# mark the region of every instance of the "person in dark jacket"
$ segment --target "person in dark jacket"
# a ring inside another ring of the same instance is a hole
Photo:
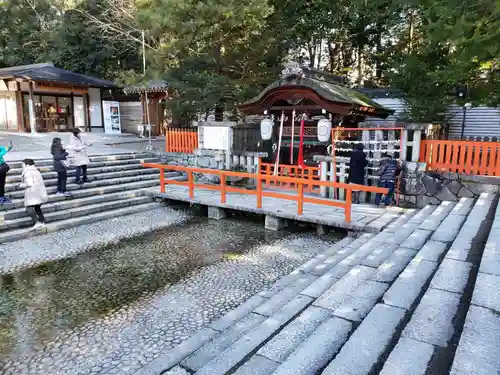
[[[57,137],[53,139],[51,148],[51,152],[53,156],[54,162],[54,170],[58,173],[57,186],[57,195],[63,195],[70,198],[71,194],[66,190],[67,178],[67,159],[68,153],[63,146],[60,138]]]
[[[378,186],[389,189],[388,193],[385,197],[384,203],[387,206],[391,204],[395,189],[396,179],[400,172],[400,168],[397,161],[393,159],[388,153],[383,154],[381,164],[378,173],[379,177],[379,181]],[[379,205],[383,194],[377,193],[375,200],[375,204]]]
[[[348,183],[362,185],[364,185],[365,181],[365,169],[368,164],[365,153],[363,151],[363,144],[359,143],[355,145],[355,149],[351,152],[349,166],[349,172]],[[359,204],[360,196],[360,191],[353,191],[352,196],[352,200],[354,204]]]

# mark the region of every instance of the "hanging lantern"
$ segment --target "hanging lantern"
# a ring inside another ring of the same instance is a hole
[[[260,127],[261,131],[261,136],[262,140],[270,140],[272,137],[273,127],[274,123],[271,119],[267,118],[266,118],[261,121]]]
[[[329,141],[332,127],[332,122],[328,119],[320,119],[317,124],[317,136],[319,141],[321,142],[325,142]]]

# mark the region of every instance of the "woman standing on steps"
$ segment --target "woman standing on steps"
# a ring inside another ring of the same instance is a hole
[[[81,185],[82,184],[89,181],[87,177],[87,166],[90,162],[86,148],[92,145],[88,144],[83,141],[80,134],[80,130],[77,128],[73,130],[73,134],[70,138],[69,146],[68,147],[72,152],[72,163],[76,168],[76,183]],[[82,179],[79,177],[82,176]]]
[[[25,189],[25,194],[24,203],[28,214],[32,219],[34,225],[32,229],[37,229],[45,226],[45,219],[40,206],[48,201],[48,195],[41,175],[35,166],[33,159],[24,159],[23,163],[22,182],[19,187]]]
[[[2,205],[7,203],[11,203],[11,200],[5,196],[5,188],[6,178],[7,174],[10,169],[9,165],[5,161],[3,157],[11,150],[13,146],[10,140],[8,147],[0,146],[0,204]]]
[[[57,137],[53,139],[51,150],[51,154],[53,155],[54,163],[54,170],[58,173],[57,186],[57,195],[63,195],[70,198],[71,194],[66,191],[68,161],[67,160],[68,153],[63,146],[60,138]]]

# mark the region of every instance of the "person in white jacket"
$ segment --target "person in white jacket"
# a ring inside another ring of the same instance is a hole
[[[37,169],[33,160],[31,159],[24,159],[23,161],[22,184],[21,182],[20,187],[25,189],[24,205],[28,214],[32,219],[33,223],[33,229],[36,229],[45,226],[45,219],[40,206],[48,201],[48,195],[41,174]]]
[[[71,164],[76,167],[76,173],[75,175],[76,179],[75,183],[82,184],[89,181],[87,177],[87,166],[90,162],[87,151],[87,147],[91,146],[91,144],[88,144],[83,141],[80,134],[80,130],[77,128],[73,130],[73,134],[70,138],[68,148],[71,152]],[[82,177],[80,180],[80,175]]]

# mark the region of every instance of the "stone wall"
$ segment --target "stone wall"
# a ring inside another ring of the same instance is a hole
[[[461,197],[476,198],[482,193],[493,193],[498,194],[500,191],[500,178],[495,177],[477,176],[467,175],[447,172],[443,173],[425,171],[425,163],[406,163],[404,167],[404,176],[401,183],[400,190],[400,206],[413,207],[421,208],[428,204],[438,205],[443,201],[458,201]]]

